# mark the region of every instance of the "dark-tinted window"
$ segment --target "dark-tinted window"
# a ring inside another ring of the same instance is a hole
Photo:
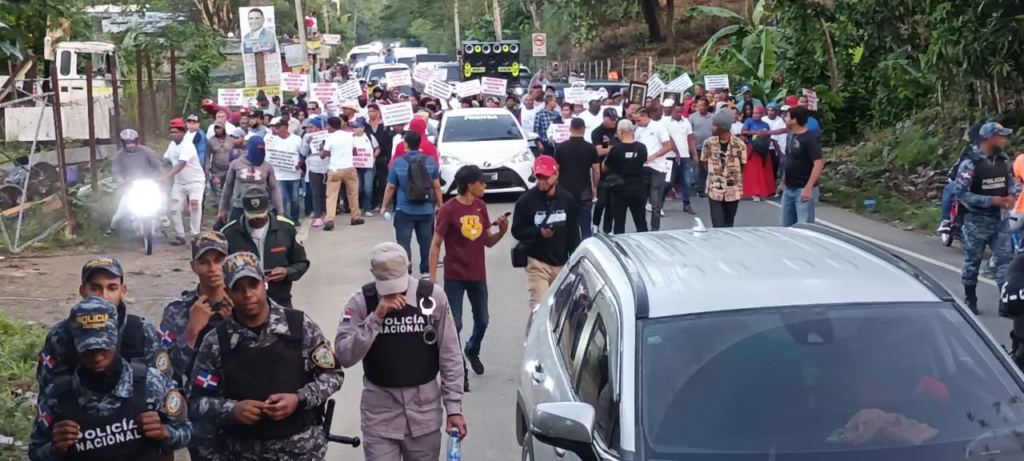
[[[550,318],[552,326],[552,332],[557,336],[563,324],[564,319],[564,315],[574,296],[577,285],[582,280],[581,269],[581,262],[578,262],[571,270],[567,272],[562,282],[555,291],[553,296],[551,313]]]
[[[369,82],[374,80],[378,80],[382,82],[385,80],[386,74],[387,72],[391,72],[403,70],[408,70],[408,68],[404,66],[388,66],[386,67],[375,67],[369,70],[367,76],[366,80]]]
[[[591,334],[583,355],[576,388],[577,394],[581,400],[594,406],[598,406],[598,396],[608,381],[608,355],[607,333],[601,317],[598,313]]]
[[[960,313],[947,304],[813,307],[782,308],[708,314],[642,321],[640,329],[640,391],[645,440],[653,459],[747,460],[758,459],[823,461],[852,460],[964,459],[965,448],[972,454],[966,459],[987,459],[979,453],[1003,451],[999,456],[1021,456],[1020,432],[1024,425],[1021,389],[981,337],[968,325]]]
[[[70,75],[72,63],[72,55],[70,51],[62,51],[60,58],[60,73],[62,76],[66,76]]]
[[[523,135],[515,119],[510,113],[506,114],[452,116],[447,117],[443,135],[442,142],[467,142],[523,139]]]
[[[573,372],[577,352],[576,351],[584,330],[591,305],[590,298],[590,292],[592,288],[589,281],[581,274],[568,300],[558,338],[560,354],[571,377],[575,380]]]
[[[449,82],[457,82],[461,81],[461,77],[458,66],[441,66],[438,68],[443,69],[447,72],[446,81]]]

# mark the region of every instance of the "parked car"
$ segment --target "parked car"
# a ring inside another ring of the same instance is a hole
[[[1009,460],[1023,457],[1019,435],[1024,426],[1024,376],[978,320],[932,277],[897,256],[857,238],[816,225],[802,224],[793,227],[706,229],[698,219],[695,229],[594,237],[583,242],[530,318],[517,393],[516,426],[524,460],[777,460]]]

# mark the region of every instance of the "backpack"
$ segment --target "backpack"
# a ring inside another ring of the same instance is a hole
[[[408,179],[405,192],[407,200],[414,203],[423,203],[427,202],[431,199],[433,188],[433,180],[427,167],[427,156],[422,154],[416,160],[412,160],[407,155],[405,159],[409,162]]]

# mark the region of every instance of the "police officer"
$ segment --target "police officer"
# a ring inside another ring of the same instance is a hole
[[[362,360],[364,372],[364,387],[361,405],[361,425],[365,458],[369,461],[438,461],[440,452],[442,407],[447,415],[446,432],[457,429],[461,438],[465,437],[467,428],[462,413],[464,372],[459,340],[443,289],[426,280],[410,277],[408,255],[400,245],[391,242],[378,244],[371,253],[371,271],[375,279],[349,298],[339,325],[335,345],[340,365],[350,367]]]
[[[172,341],[169,347],[170,357],[175,370],[175,380],[184,387],[191,372],[196,349],[204,336],[230,315],[231,305],[223,279],[222,266],[228,252],[226,239],[220,232],[205,231],[193,238],[191,268],[198,278],[198,285],[195,289],[182,292],[180,297],[165,308],[160,330]],[[193,436],[188,450],[192,461],[220,460],[224,458],[217,448],[214,438],[216,431],[212,421],[197,418],[193,423]]]
[[[82,298],[92,296],[105,299],[116,307],[120,342],[118,350],[121,357],[131,362],[143,363],[169,375],[174,371],[164,341],[167,337],[156,329],[149,321],[139,316],[127,314],[123,299],[127,292],[127,287],[124,281],[124,272],[118,260],[109,256],[97,256],[88,260],[81,270],[81,284],[78,290]],[[54,376],[72,370],[78,365],[80,358],[72,343],[70,332],[74,317],[54,323],[48,332],[43,349],[40,353],[36,374],[38,389],[42,390],[52,383]]]
[[[67,328],[75,350],[82,358],[71,372],[59,376],[40,393],[37,420],[31,436],[29,456],[33,461],[54,460],[158,460],[161,452],[171,452],[186,446],[191,436],[191,427],[187,418],[187,403],[170,378],[160,371],[141,363],[131,363],[118,354],[120,335],[117,311],[113,304],[102,298],[86,297],[71,310]]]
[[[322,426],[323,406],[331,395],[341,388],[343,376],[331,347],[316,324],[303,312],[275,305],[268,300],[261,264],[252,252],[231,254],[224,262],[223,271],[228,294],[233,304],[232,314],[203,338],[198,351],[190,383],[189,401],[194,417],[216,421],[228,459],[248,460],[322,460],[326,452],[326,436]]]
[[[229,254],[240,252],[251,252],[263,262],[262,273],[265,273],[268,284],[267,293],[273,301],[285,307],[292,307],[291,298],[292,283],[300,279],[310,267],[303,244],[295,238],[297,233],[294,222],[286,218],[270,212],[270,199],[268,191],[261,188],[250,188],[243,193],[242,200],[244,218],[230,222],[221,229],[228,242]]]
[[[1019,187],[1012,179],[1012,161],[1003,150],[1012,131],[996,123],[989,122],[980,128],[980,142],[961,163],[957,175],[956,195],[965,212],[963,232],[964,261],[961,276],[965,291],[965,303],[973,313],[978,314],[976,287],[979,269],[986,245],[991,249],[996,267],[997,286],[1002,286],[1005,280],[1006,268],[1010,261],[1010,235],[1008,225],[1002,218],[1002,210],[1011,208],[1015,202],[1014,194]]]

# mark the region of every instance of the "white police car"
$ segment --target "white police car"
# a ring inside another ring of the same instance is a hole
[[[457,190],[454,178],[458,169],[465,165],[476,165],[483,171],[488,193],[511,193],[524,192],[534,186],[533,166],[534,158],[530,148],[532,134],[528,136],[514,115],[504,108],[463,108],[447,112],[442,120],[436,143],[440,159],[442,191],[446,194],[456,194]]]

